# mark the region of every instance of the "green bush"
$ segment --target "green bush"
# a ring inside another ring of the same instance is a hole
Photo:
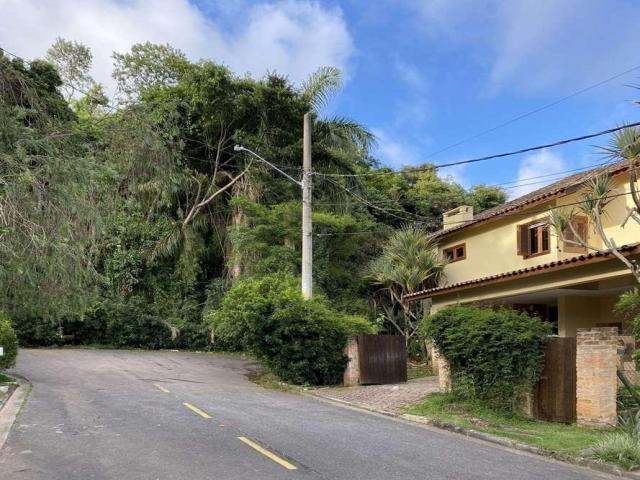
[[[363,318],[347,315],[332,310],[322,296],[308,301],[304,300],[300,292],[299,279],[285,274],[275,274],[259,278],[251,278],[239,281],[227,292],[219,309],[212,312],[209,317],[214,334],[216,348],[250,351],[258,356],[270,369],[284,380],[299,384],[329,384],[339,382],[347,361],[343,351],[348,336],[363,332],[372,333],[372,325]]]
[[[431,339],[449,363],[454,380],[455,392],[463,396],[481,399],[498,408],[512,409],[514,400],[524,392],[530,391],[537,380],[540,370],[545,338],[551,333],[550,325],[544,323],[538,318],[506,308],[495,309],[472,306],[452,306],[425,318],[422,326],[425,336]]]
[[[6,314],[0,312],[0,344],[4,349],[4,355],[0,357],[0,370],[12,367],[15,363],[18,349],[18,340],[10,321]]]
[[[15,332],[18,337],[20,345],[25,346],[50,346],[59,343],[60,339],[60,327],[59,323],[46,319],[39,318],[28,315],[17,315],[14,313],[11,318]]]
[[[251,349],[265,362],[268,367],[283,380],[298,384],[307,383],[317,385],[338,383],[346,365],[347,359],[343,352],[347,337],[347,332],[337,315],[321,302],[315,301],[306,301],[299,297],[291,300],[286,304],[275,310],[272,315],[253,325],[254,342]]]
[[[299,296],[299,281],[294,277],[282,274],[273,274],[258,279],[249,278],[238,281],[233,286],[225,295],[220,308],[209,313],[208,317],[213,332],[214,348],[235,351],[246,351],[251,350],[252,342],[252,326],[269,317],[278,308]]]

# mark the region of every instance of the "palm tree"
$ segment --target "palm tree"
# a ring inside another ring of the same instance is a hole
[[[408,304],[403,302],[403,297],[419,290],[435,286],[441,281],[446,262],[439,254],[436,244],[426,231],[413,226],[406,226],[393,233],[384,245],[381,256],[374,260],[369,267],[369,276],[374,282],[382,287],[377,293],[376,298],[377,302],[384,310],[386,319],[403,335],[408,343],[417,332],[420,314],[424,313],[416,303]]]
[[[619,247],[614,238],[608,236],[603,226],[603,217],[607,214],[606,210],[607,206],[616,196],[613,192],[614,184],[611,172],[606,171],[584,181],[585,190],[581,202],[576,209],[556,209],[549,212],[550,221],[551,225],[559,239],[566,243],[580,246],[592,251],[601,252],[608,251],[623,263],[640,283],[640,265],[628,259],[619,251]],[[629,185],[632,199],[634,203],[634,207],[627,207],[627,214],[620,225],[623,229],[630,219],[640,224],[640,192],[638,192],[638,175],[637,170],[640,157],[640,128],[630,127],[619,131],[614,134],[609,145],[603,149],[612,159],[628,161],[629,167]],[[602,241],[604,249],[588,243],[587,238],[576,230],[573,219],[578,213],[586,218]]]
[[[375,136],[363,126],[350,119],[342,117],[335,117],[328,119],[316,119],[314,126],[314,140],[321,143],[338,152],[342,152],[366,154],[371,147],[375,145]],[[321,67],[303,83],[300,91],[303,97],[309,104],[316,117],[324,110],[333,96],[337,94],[342,88],[342,74],[336,67]]]
[[[314,156],[314,165],[318,170],[354,173],[354,158],[366,158],[369,150],[375,143],[375,136],[363,126],[350,119],[342,117],[335,117],[328,119],[319,118],[322,111],[328,104],[332,97],[342,89],[342,75],[339,69],[332,67],[321,67],[302,84],[299,90],[303,100],[307,103],[314,118],[313,135],[314,152],[325,151],[323,155]],[[258,200],[261,189],[257,178],[243,173],[243,177],[232,189],[231,196],[246,196],[252,200]],[[232,282],[240,278],[246,270],[246,264],[249,260],[246,253],[232,247],[230,254],[229,278]],[[236,229],[246,221],[242,207],[235,206],[231,218],[232,222],[231,229]],[[339,196],[338,191],[332,191],[335,196]],[[325,184],[325,186],[331,188],[332,184]]]

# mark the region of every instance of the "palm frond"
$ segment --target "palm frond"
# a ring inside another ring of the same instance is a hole
[[[184,232],[179,223],[176,223],[168,233],[163,238],[159,240],[150,252],[149,259],[152,262],[160,258],[166,258],[176,253],[184,241]]]
[[[328,66],[318,68],[303,84],[301,90],[303,96],[307,99],[316,113],[323,109],[328,103],[332,96],[336,94],[342,87],[342,75],[339,69]]]
[[[334,148],[340,150],[352,149],[354,147],[364,153],[368,152],[377,143],[377,139],[367,128],[355,121],[344,117],[335,117],[328,120],[317,120],[314,131],[319,140],[327,144],[330,148]]]
[[[601,149],[611,157],[618,159],[625,159],[629,160],[637,158],[640,153],[640,128],[636,127],[629,127],[614,133],[608,145]]]
[[[384,246],[382,255],[372,262],[369,268],[368,276],[376,283],[396,292],[401,296],[418,290],[428,285],[435,285],[440,281],[446,261],[440,256],[436,245],[426,231],[412,226],[406,226],[394,232]]]

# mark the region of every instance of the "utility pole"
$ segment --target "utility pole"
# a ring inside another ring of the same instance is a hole
[[[311,147],[312,143],[311,138],[312,121],[310,113],[305,113],[303,121],[303,166],[302,189],[302,293],[305,299],[312,298],[312,239],[312,175],[311,166],[312,162]]]
[[[253,151],[241,145],[235,145],[234,150],[238,152],[244,151],[252,155],[302,188],[302,294],[305,299],[312,299],[312,291],[312,180],[311,157],[311,138],[312,118],[310,113],[305,113],[303,121],[303,172],[302,181],[297,180]]]

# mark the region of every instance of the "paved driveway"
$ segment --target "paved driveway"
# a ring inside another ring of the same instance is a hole
[[[189,353],[88,350],[22,350],[15,372],[29,378],[34,388],[0,455],[0,479],[34,479],[63,480],[112,479],[344,479],[557,479],[602,478],[598,473],[481,443],[464,437],[324,403],[310,397],[263,390],[245,379],[247,362],[231,356]]]

